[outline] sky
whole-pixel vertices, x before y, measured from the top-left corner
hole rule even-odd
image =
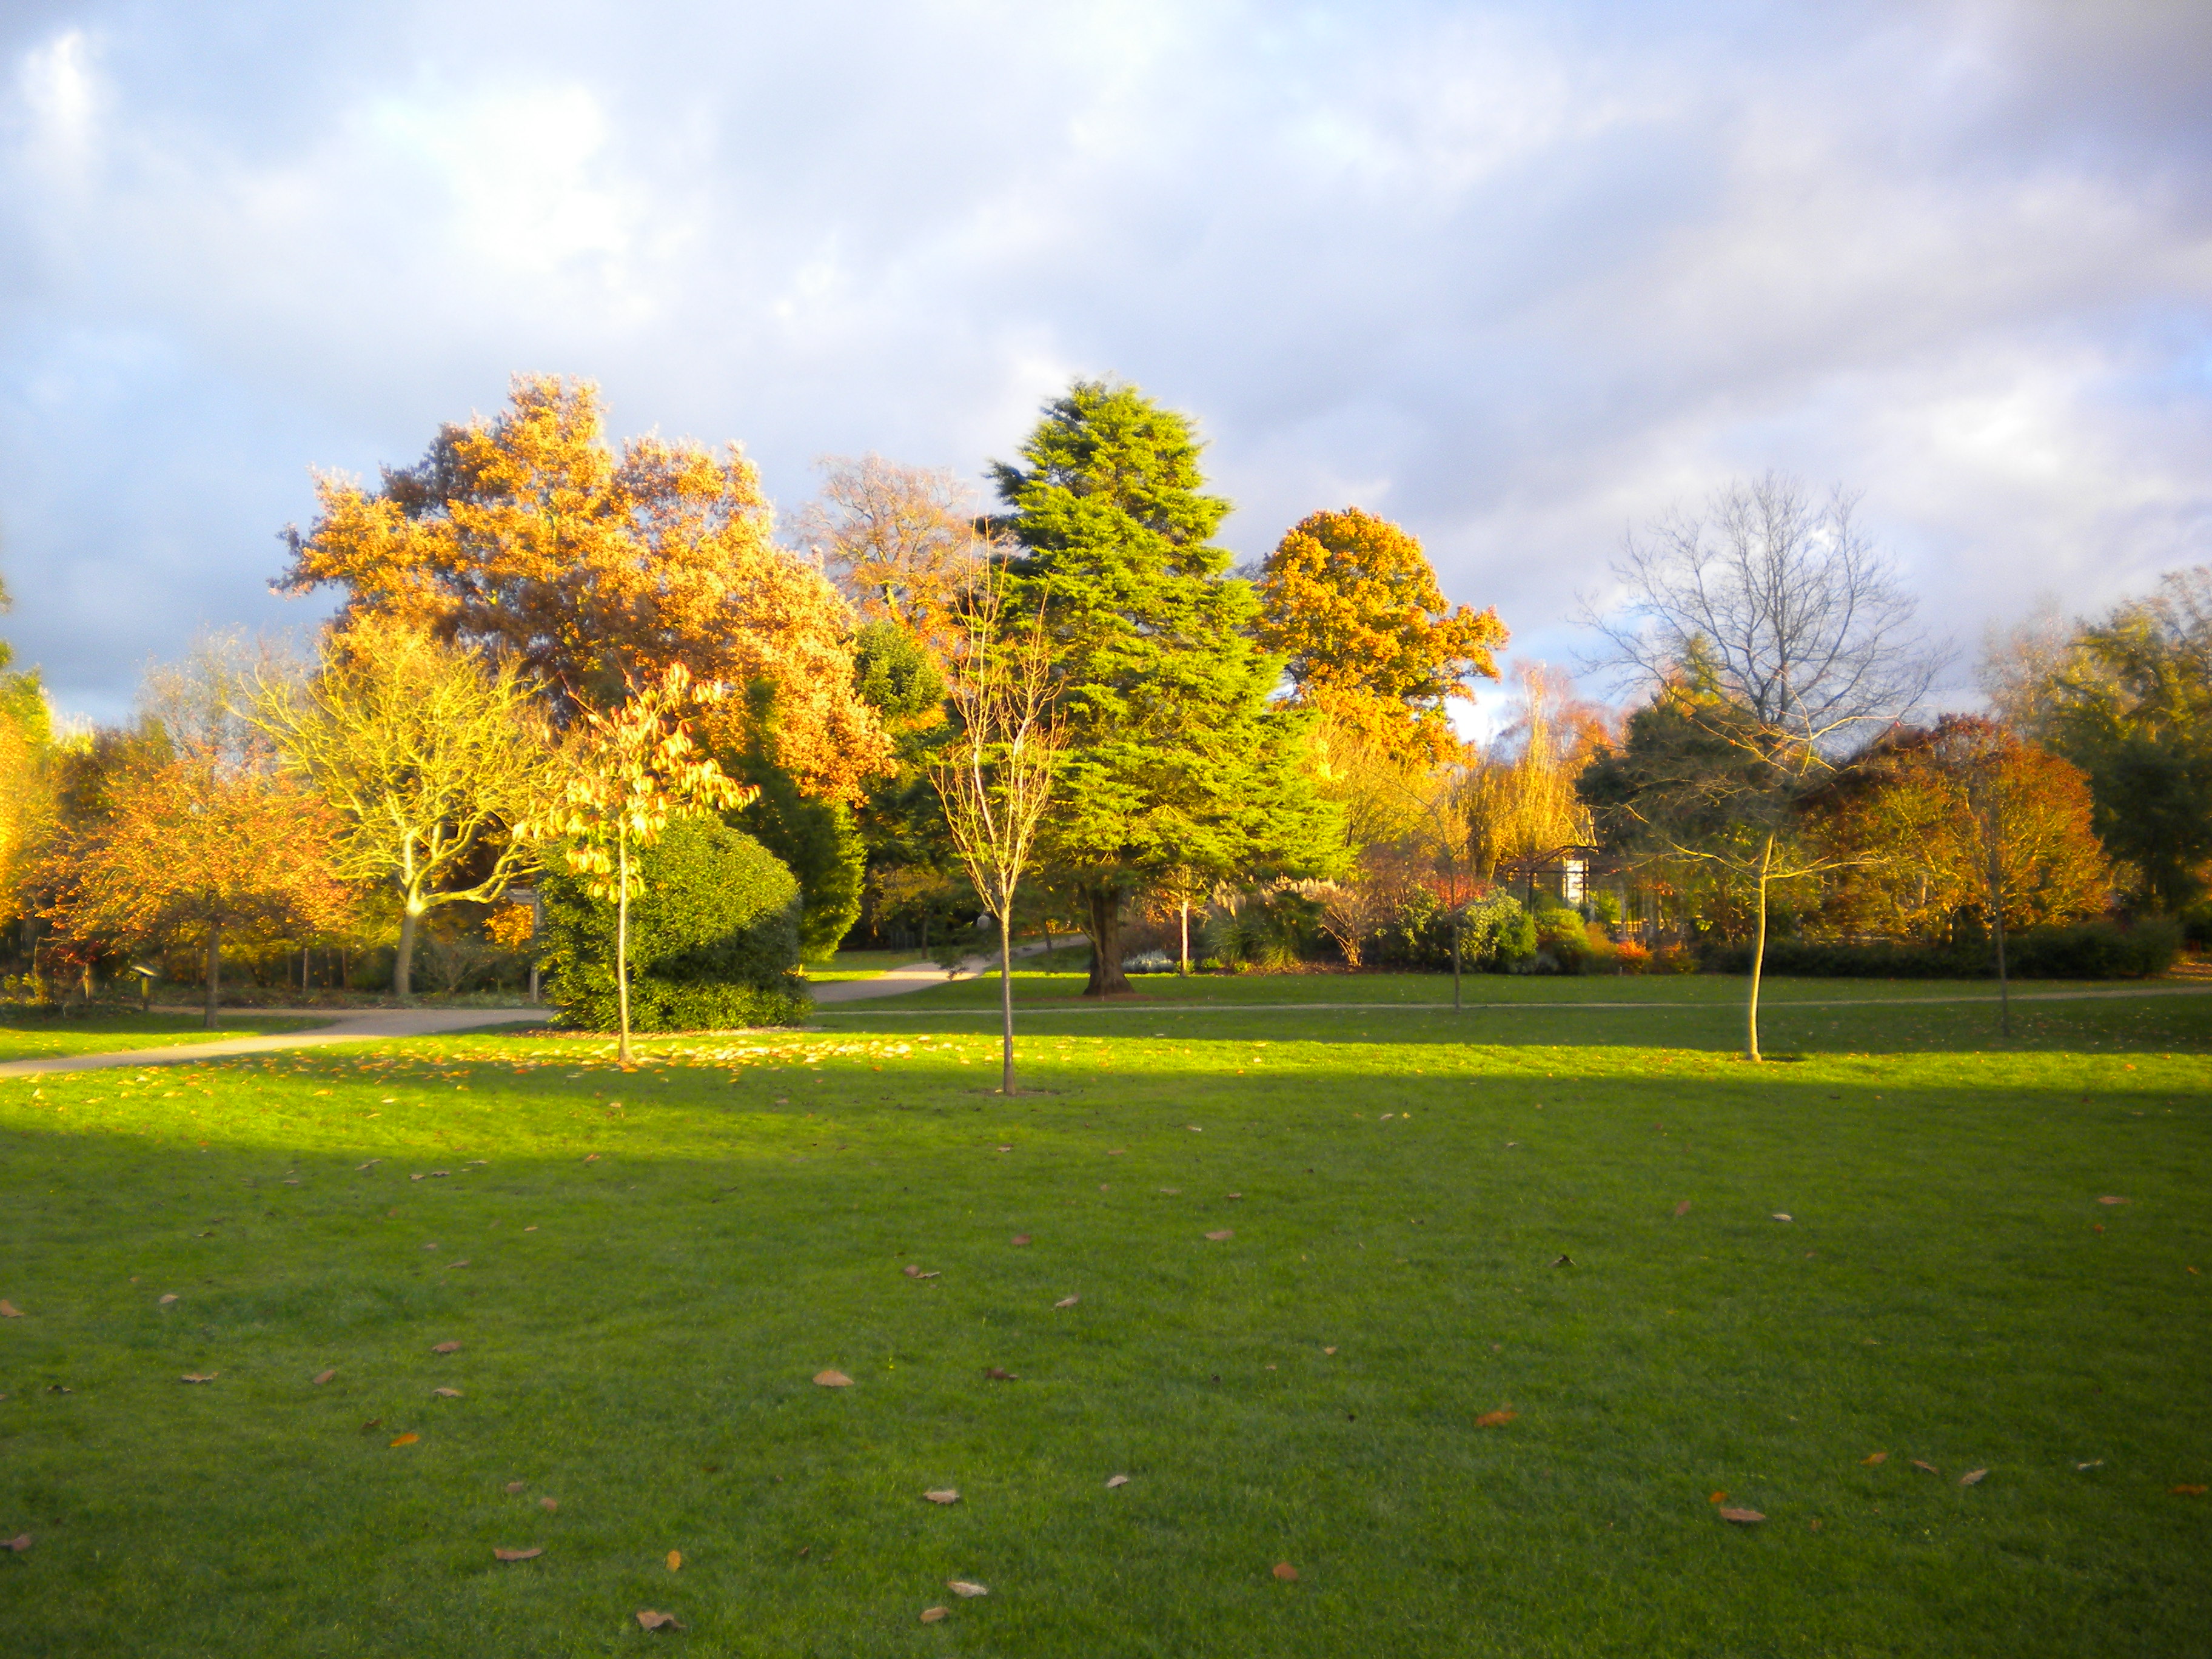
[[[479,3],[9,0],[0,10],[0,567],[15,604],[0,629],[69,716],[121,720],[148,660],[179,654],[202,628],[311,625],[319,604],[272,596],[284,526],[311,519],[315,468],[361,476],[419,457],[440,422],[496,410],[517,371],[597,380],[617,430],[744,442],[787,515],[811,494],[818,457],[870,451],[974,477],[1018,447],[1042,403],[1077,377],[1122,377],[1198,419],[1214,485],[1238,504],[1221,539],[1249,559],[1311,510],[1358,504],[1420,536],[1452,600],[1498,608],[1520,655],[1566,663],[1590,647],[1581,604],[1605,605],[1624,535],[1768,468],[1863,492],[1860,514],[1962,657],[1948,695],[1965,702],[1978,635],[2045,600],[2088,613],[2212,553],[2212,14],[2200,0],[1471,4],[935,0]]]

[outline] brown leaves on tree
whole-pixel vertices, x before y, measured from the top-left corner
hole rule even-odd
[[[961,1494],[957,1489],[945,1488],[926,1491],[923,1495],[927,1501],[941,1505],[948,1505],[960,1501]]]
[[[1760,1512],[1748,1509],[1723,1507],[1717,1512],[1721,1519],[1732,1524],[1749,1525],[1763,1522],[1767,1517]]]
[[[431,1352],[435,1354],[449,1354],[461,1350],[464,1345],[460,1340],[449,1340],[434,1346]]]
[[[1481,1414],[1475,1419],[1475,1426],[1481,1428],[1502,1426],[1514,1420],[1518,1413],[1508,1405]]]
[[[684,1629],[684,1625],[672,1613],[648,1608],[638,1610],[635,1615],[637,1621],[643,1629],[649,1632],[665,1629]]]
[[[502,1562],[516,1562],[532,1559],[542,1555],[545,1552],[541,1545],[519,1549],[495,1548],[494,1553],[495,1559]]]
[[[1272,1574],[1279,1581],[1285,1583],[1293,1583],[1297,1581],[1299,1576],[1297,1569],[1286,1561],[1276,1563],[1272,1569]]]
[[[815,1374],[811,1380],[815,1384],[826,1388],[843,1388],[852,1386],[853,1379],[840,1371],[832,1369],[823,1370]]]

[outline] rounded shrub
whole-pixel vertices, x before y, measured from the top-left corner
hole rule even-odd
[[[635,856],[642,887],[629,901],[630,1024],[639,1031],[720,1029],[793,1023],[805,1015],[810,1000],[798,975],[799,887],[789,869],[752,837],[708,817],[673,819],[656,843]],[[563,1024],[584,1029],[612,1030],[618,1021],[615,973],[617,908],[612,898],[599,898],[556,858],[541,884],[548,937],[548,994]]]

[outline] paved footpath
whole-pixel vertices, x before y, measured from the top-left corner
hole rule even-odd
[[[185,1062],[231,1055],[334,1043],[452,1033],[501,1024],[544,1023],[550,1012],[542,1007],[452,1010],[404,1009],[348,1010],[281,1009],[255,1010],[264,1015],[328,1018],[329,1024],[316,1029],[101,1054],[53,1056],[0,1063],[0,1077],[5,1077]]]
[[[902,994],[962,979],[977,977],[997,970],[998,957],[994,954],[966,957],[957,969],[948,971],[932,961],[920,961],[896,967],[868,979],[827,981],[811,986],[812,1000],[819,1006]],[[1012,953],[1017,960],[1048,951],[1057,940],[1018,945]]]

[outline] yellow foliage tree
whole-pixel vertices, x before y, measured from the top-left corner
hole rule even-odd
[[[301,593],[328,584],[346,590],[348,614],[380,613],[509,655],[555,694],[562,723],[680,663],[705,681],[770,690],[770,698],[729,697],[708,710],[702,732],[714,747],[743,750],[758,718],[769,720],[767,750],[810,795],[855,799],[863,780],[889,768],[891,747],[873,714],[854,690],[850,611],[820,570],[772,538],[773,515],[754,467],[734,445],[719,455],[697,444],[640,436],[610,448],[596,387],[588,382],[521,376],[498,419],[445,428],[417,467],[388,471],[374,493],[334,476],[318,480],[319,514],[307,536],[293,532],[286,588]]]

